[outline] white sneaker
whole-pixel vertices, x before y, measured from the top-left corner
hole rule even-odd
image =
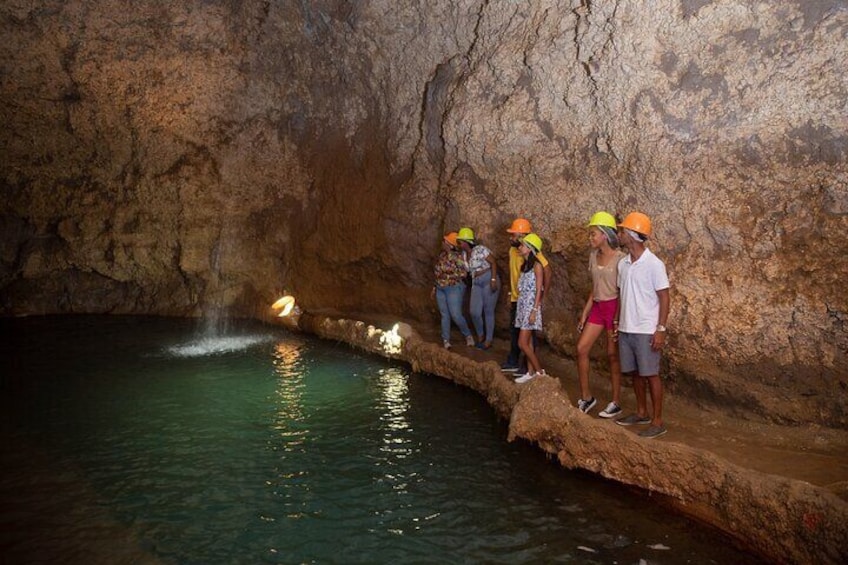
[[[473,347],[475,346],[475,342],[473,336],[469,335],[470,336],[466,336],[466,345],[469,347]]]
[[[446,340],[444,340],[443,343],[443,345],[445,349],[449,349],[452,347],[450,341]]]
[[[621,407],[614,402],[610,402],[604,410],[599,413],[600,418],[613,418],[619,415],[622,411]]]
[[[539,374],[537,373],[531,373],[529,372],[519,377],[513,381],[517,384],[522,384],[527,382],[534,378]]]

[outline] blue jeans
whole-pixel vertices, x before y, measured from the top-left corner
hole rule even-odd
[[[500,290],[500,282],[498,281],[495,291],[491,289],[490,275],[491,271],[475,278],[474,277],[471,292],[470,305],[470,312],[473,324],[476,331],[477,335],[481,337],[485,336],[485,342],[489,343],[493,340],[495,320],[495,310]]]
[[[438,287],[436,290],[436,297],[438,306],[441,316],[441,336],[444,341],[449,341],[451,332],[451,319],[455,323],[464,337],[471,335],[468,325],[463,315],[462,310],[465,287],[464,282],[456,285],[445,287]]]

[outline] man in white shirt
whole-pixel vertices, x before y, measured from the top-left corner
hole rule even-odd
[[[669,312],[669,281],[664,263],[645,246],[652,232],[651,220],[644,213],[632,212],[619,224],[621,244],[630,252],[620,262],[618,267],[619,311],[614,322],[614,334],[618,341],[622,375],[631,377],[637,404],[637,412],[615,422],[624,426],[650,424],[649,428],[639,433],[641,437],[654,438],[667,432],[662,417],[663,385],[659,375],[661,352],[666,343],[666,325]],[[652,403],[652,413],[647,412],[647,393],[649,389]]]

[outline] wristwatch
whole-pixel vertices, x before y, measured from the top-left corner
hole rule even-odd
[[[662,325],[658,325],[656,328],[656,332],[666,332],[667,330],[666,326]]]

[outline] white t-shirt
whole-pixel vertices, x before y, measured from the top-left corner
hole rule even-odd
[[[669,281],[664,263],[650,251],[647,247],[637,261],[633,262],[631,254],[627,254],[618,264],[618,280],[620,304],[619,332],[653,335],[659,322],[659,298],[656,292],[669,288]]]
[[[466,260],[469,272],[475,275],[480,272],[490,269],[490,264],[487,259],[491,252],[487,247],[479,244],[472,248],[472,250]]]

